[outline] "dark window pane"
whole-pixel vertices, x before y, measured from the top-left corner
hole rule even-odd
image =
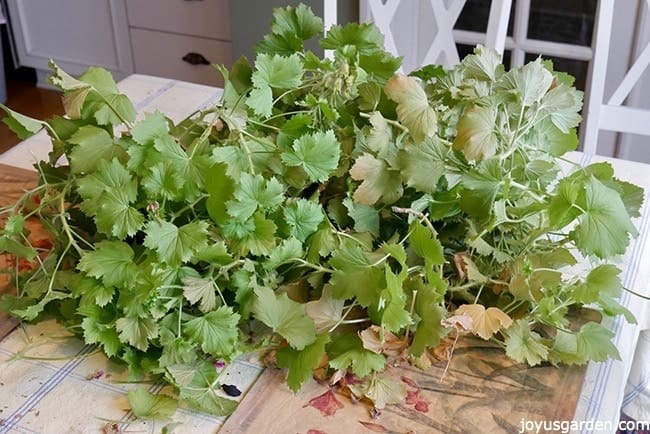
[[[592,37],[597,0],[532,0],[531,5],[528,33],[528,38],[549,41],[567,43],[585,46],[590,46]]]
[[[584,91],[585,88],[588,70],[588,62],[581,60],[563,58],[551,56],[542,55],[542,59],[546,60],[550,60],[553,62],[554,70],[561,72],[565,72],[575,77],[575,82],[574,86],[579,89]],[[525,61],[528,62],[535,60],[539,55],[537,54],[527,53],[525,57]]]
[[[472,31],[486,33],[491,3],[491,0],[467,0],[454,27],[455,29]],[[513,1],[513,5],[511,9],[510,14],[507,34],[512,36],[512,30],[514,18],[515,1]]]

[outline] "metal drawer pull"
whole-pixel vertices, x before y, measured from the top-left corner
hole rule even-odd
[[[182,60],[193,65],[209,65],[210,63],[202,54],[194,52],[190,52],[183,56]]]

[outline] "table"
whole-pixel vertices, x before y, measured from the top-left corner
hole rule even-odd
[[[124,394],[135,385],[119,383],[126,375],[108,363],[94,348],[61,336],[61,329],[51,322],[17,330],[0,342],[0,385],[0,419],[4,419],[4,426],[0,426],[0,433],[9,432],[33,433],[70,432],[70,427],[75,427],[76,432],[96,432],[107,419],[126,426],[132,416],[123,409],[127,406]],[[633,410],[637,404],[636,418],[644,408],[644,401],[635,401],[643,387],[636,387],[648,374],[643,370],[650,360],[650,345],[639,345],[637,368],[630,377],[635,381],[626,393],[625,388],[641,331],[649,327],[647,302],[626,292],[620,300],[639,318],[639,325],[629,325],[621,318],[606,323],[616,334],[615,341],[623,360],[589,364],[584,372],[579,373],[581,381],[575,392],[575,410],[572,415],[574,421],[617,421],[622,404]],[[119,83],[119,88],[131,98],[140,113],[160,110],[176,122],[198,108],[210,105],[220,99],[221,89],[142,75],[132,75]],[[241,422],[258,423],[274,419],[265,411],[274,411],[268,407],[260,407],[257,393],[286,393],[273,371],[268,371],[256,382],[264,368],[253,360],[241,359],[228,368],[229,381],[243,390],[252,390],[223,428],[224,432],[246,432],[235,426]],[[624,286],[648,295],[650,290],[646,285],[650,278],[650,229],[650,206],[646,197],[641,218],[635,221],[640,233],[622,260]],[[47,135],[40,133],[1,155],[0,162],[29,170],[36,159],[44,159],[50,147]],[[639,163],[574,153],[570,157],[582,164],[604,160],[610,161],[619,177],[650,190],[650,167]],[[213,432],[224,423],[222,419],[181,409],[176,418],[184,424],[179,432]],[[548,415],[566,419],[568,415],[561,407],[572,408],[567,390],[561,389],[545,396],[560,404]],[[139,421],[129,426],[129,431],[160,432],[164,423]],[[284,410],[303,407],[305,394],[284,401]],[[154,383],[149,390],[160,391],[163,387]],[[609,432],[584,428],[580,432]],[[499,432],[509,432],[516,429],[511,425]],[[563,384],[565,377],[559,376],[555,384]],[[368,432],[368,426],[360,425],[360,432]],[[650,340],[644,333],[641,341]],[[260,410],[267,419],[259,418]],[[26,343],[25,336],[32,339]]]

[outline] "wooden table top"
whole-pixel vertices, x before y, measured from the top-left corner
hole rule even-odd
[[[34,186],[37,175],[35,172],[2,164],[0,164],[0,209],[13,203],[23,195],[24,191]],[[17,321],[6,313],[0,310],[0,340],[8,334],[16,327]],[[13,290],[9,284],[9,275],[0,271],[0,294]],[[9,268],[9,260],[8,255],[0,254],[0,270],[4,271]],[[0,227],[2,227],[6,219],[6,215],[0,214]]]

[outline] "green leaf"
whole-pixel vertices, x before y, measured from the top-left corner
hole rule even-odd
[[[373,372],[380,372],[384,370],[386,361],[385,356],[373,352],[364,348],[361,339],[354,333],[347,333],[334,337],[332,342],[328,345],[327,350],[329,357],[329,364],[332,368],[345,371],[350,368],[353,373],[362,378]]]
[[[252,75],[252,80],[255,87],[259,88],[265,86],[281,89],[289,89],[298,87],[302,84],[303,66],[299,55],[295,54],[288,56],[273,55],[273,56],[264,53],[257,56],[255,63],[255,70]]]
[[[429,228],[425,227],[422,223],[414,222],[411,226],[411,234],[409,238],[409,243],[411,247],[417,255],[426,260],[429,264],[436,265],[441,265],[445,262],[443,247],[437,237],[437,233],[433,233]]]
[[[557,330],[552,350],[549,354],[549,358],[554,363],[559,362],[567,364],[584,364],[587,360],[587,355],[585,354],[578,353],[577,338],[577,334],[566,332],[562,330]]]
[[[396,332],[412,324],[412,319],[409,313],[406,309],[406,297],[403,291],[402,286],[405,277],[405,273],[396,274],[392,272],[390,268],[386,267],[385,271],[387,291],[382,292],[382,300],[384,301],[385,307],[381,313],[381,325],[391,332]]]
[[[284,214],[285,220],[291,229],[291,235],[300,241],[304,243],[309,236],[317,230],[324,217],[322,209],[320,205],[308,200],[300,198],[286,205],[284,209]]]
[[[234,199],[226,203],[228,214],[242,222],[252,216],[258,208],[264,210],[273,211],[283,202],[284,198],[283,192],[285,187],[275,178],[266,180],[260,175],[251,175],[247,173],[242,173],[234,193]]]
[[[264,117],[271,117],[273,106],[273,93],[271,87],[267,86],[257,87],[252,89],[246,101],[247,106],[251,108],[256,115]]]
[[[501,57],[497,51],[491,48],[487,48],[480,45],[474,49],[474,54],[468,55],[463,58],[462,63],[465,75],[467,78],[492,82],[496,81],[498,75],[502,72],[503,68],[501,61]]]
[[[90,125],[80,127],[68,140],[70,143],[76,145],[70,154],[70,163],[72,172],[78,174],[78,173],[91,172],[97,168],[99,161],[104,160],[111,161],[114,157],[122,160],[126,158],[126,153],[122,147],[114,143],[113,138],[103,129]]]
[[[427,96],[421,86],[415,78],[406,76],[401,74],[397,74],[387,82],[384,90],[387,96],[392,100],[397,103],[397,114],[399,121],[403,123],[409,130],[415,142],[422,142],[425,138],[433,136],[437,130],[437,116],[435,111],[429,104]]]
[[[272,33],[280,35],[294,35],[303,40],[307,40],[317,35],[323,31],[323,23],[321,19],[315,16],[309,7],[300,3],[297,7],[288,6],[284,8],[275,8],[273,12],[273,23],[271,27]]]
[[[164,200],[174,200],[181,192],[184,181],[175,166],[170,161],[164,161],[152,166],[149,172],[142,177],[141,183],[150,198],[161,198]]]
[[[128,244],[120,241],[100,241],[95,244],[95,250],[84,253],[77,266],[78,269],[84,272],[89,276],[101,279],[104,285],[108,286],[125,287],[129,287],[134,284],[137,273],[137,267],[134,261],[134,252]]]
[[[286,293],[276,295],[271,289],[264,287],[259,287],[254,289],[255,299],[253,305],[253,312],[257,319],[273,329],[273,331],[283,336],[294,349],[301,350],[316,340],[316,332],[314,323],[306,314],[304,305],[289,299]]]
[[[462,176],[462,185],[463,189],[460,194],[460,204],[462,209],[472,216],[478,219],[487,219],[493,212],[493,206],[497,195],[503,183],[502,170],[499,162],[492,160],[479,163],[475,169],[466,171]]]
[[[369,232],[376,236],[379,235],[380,224],[379,211],[373,207],[368,205],[360,204],[354,202],[348,197],[343,200],[343,204],[346,208],[350,217],[354,220],[354,230],[357,232]]]
[[[116,94],[119,92],[116,84],[110,72],[103,68],[94,66],[90,66],[79,78],[80,81],[91,85],[96,90],[104,94]]]
[[[329,335],[325,333],[317,335],[316,340],[300,351],[290,347],[286,347],[279,349],[276,353],[277,365],[283,368],[288,368],[288,373],[286,381],[291,390],[295,393],[298,391],[303,383],[312,377],[313,369],[319,366],[325,353],[325,346],[330,340]]]
[[[146,236],[144,242],[145,246],[155,251],[161,260],[171,265],[179,265],[184,262],[188,262],[193,258],[194,254],[203,248],[207,245],[208,226],[207,222],[200,220],[196,220],[179,227],[172,223],[164,221],[150,221],[145,227]]]
[[[380,268],[371,267],[347,271],[336,270],[332,275],[331,282],[334,298],[346,300],[356,298],[360,305],[366,307],[373,305],[377,303],[380,295],[379,289],[385,287],[385,278],[384,273]]]
[[[321,41],[320,46],[325,49],[341,50],[348,46],[354,46],[360,54],[371,54],[384,51],[384,39],[378,28],[374,25],[367,23],[350,23],[345,26],[335,25],[331,26],[326,35]]]
[[[574,300],[581,303],[587,304],[598,300],[601,294],[612,296],[618,296],[622,289],[622,284],[618,276],[621,270],[612,264],[603,264],[592,269],[588,274],[584,281],[576,285],[572,293]]]
[[[494,130],[497,116],[497,112],[494,106],[473,106],[464,112],[457,125],[457,134],[454,140],[453,145],[454,149],[462,151],[466,159],[472,161],[478,161],[488,159],[495,155],[499,147],[499,140]]]
[[[51,302],[57,300],[61,300],[66,299],[71,297],[70,293],[66,292],[52,290],[48,292],[43,298],[38,301],[38,303],[32,304],[23,309],[13,309],[12,313],[21,318],[28,321],[32,321],[36,319],[38,315],[42,313],[47,305]]]
[[[183,287],[183,294],[190,304],[194,304],[199,303],[199,310],[204,313],[211,311],[216,307],[216,287],[215,282],[211,279],[207,279],[199,277],[187,276],[182,279]]]
[[[131,174],[116,158],[109,162],[105,161],[100,161],[96,170],[77,181],[77,191],[84,200],[81,204],[81,208],[86,214],[91,216],[95,215],[102,205],[102,201],[108,191],[130,203],[136,200],[138,191],[137,179],[133,178]]]
[[[144,215],[138,210],[130,205],[129,193],[123,190],[110,190],[101,195],[101,203],[96,210],[96,215],[95,220],[98,231],[108,235],[112,235],[120,239],[135,235],[142,227],[144,223]]]
[[[606,258],[625,253],[629,240],[629,235],[636,236],[638,232],[632,223],[621,198],[618,193],[607,187],[593,176],[586,181],[585,187],[586,191],[584,202],[580,204],[585,213],[580,219],[580,223],[569,235],[581,252],[601,258]]]
[[[598,299],[596,302],[601,309],[602,313],[608,316],[612,316],[623,315],[629,324],[636,324],[638,323],[633,313],[628,309],[618,302],[615,298],[605,294],[600,294]]]
[[[74,291],[82,296],[82,299],[90,299],[93,303],[100,307],[104,307],[111,302],[115,293],[115,289],[116,288],[104,285],[96,279],[88,278],[75,279],[73,292]]]
[[[419,319],[417,323],[412,343],[410,347],[410,353],[416,357],[421,356],[427,348],[433,348],[437,346],[446,333],[445,329],[441,324],[441,320],[445,318],[446,314],[446,309],[440,305],[441,297],[431,285],[421,285],[414,294],[415,300],[414,307],[414,311]]]
[[[163,340],[162,335],[165,333],[175,336],[171,331],[163,329],[161,332],[161,337],[160,341],[162,345],[162,353],[159,360],[159,364],[161,368],[178,364],[191,363],[197,360],[197,345],[183,337]]]
[[[270,255],[276,246],[275,232],[277,228],[273,221],[264,217],[261,213],[256,213],[253,217],[246,222],[252,224],[252,229],[241,236],[239,242],[234,243],[235,249],[239,247],[241,255],[249,253],[256,255]]]
[[[547,359],[549,352],[548,347],[541,342],[541,337],[536,332],[532,332],[528,323],[525,319],[519,319],[510,327],[506,331],[506,337],[505,342],[507,355],[518,362],[523,363],[527,363],[532,367]]]
[[[96,316],[88,316],[83,319],[81,325],[83,332],[84,341],[89,344],[100,344],[105,354],[109,357],[116,357],[122,347],[122,343],[120,340],[117,332],[113,326],[100,322],[98,313]]]
[[[192,364],[182,365],[176,365],[167,367],[167,371],[179,388],[179,398],[197,410],[220,416],[227,416],[234,412],[237,406],[237,401],[220,397],[217,391],[217,373],[212,363],[204,361],[198,361]]]
[[[597,362],[601,362],[606,361],[610,357],[620,361],[620,355],[617,349],[611,341],[615,334],[600,324],[593,322],[588,322],[582,326],[577,338],[577,343],[578,353],[586,355],[590,359]]]
[[[206,191],[209,195],[206,201],[206,208],[212,220],[219,224],[224,224],[228,218],[226,211],[226,202],[232,198],[235,188],[233,181],[226,175],[227,171],[225,164],[215,164],[210,171],[211,175],[206,179],[205,186]]]
[[[565,134],[548,119],[547,119],[538,123],[536,128],[539,140],[537,146],[541,149],[547,149],[553,156],[561,156],[568,152],[576,150],[578,145],[578,137],[576,129],[574,128],[569,129]]]
[[[301,167],[312,182],[323,182],[327,180],[338,167],[340,155],[340,146],[332,130],[328,130],[325,132],[316,132],[312,134],[306,134],[297,139],[293,142],[292,149],[282,153],[281,157],[283,162],[288,165],[294,167]]]
[[[150,112],[145,114],[143,119],[136,123],[131,130],[131,135],[135,141],[142,145],[153,145],[155,139],[167,135],[169,130],[166,120],[163,114],[159,112]]]
[[[446,160],[448,153],[448,148],[439,141],[434,138],[429,138],[418,144],[407,144],[398,154],[398,165],[401,171],[401,177],[407,185],[425,193],[434,193],[438,191],[438,183],[441,177],[445,174],[446,166]]]
[[[559,84],[547,92],[543,97],[541,101],[541,109],[542,113],[547,113],[553,123],[561,132],[566,134],[572,129],[578,126],[582,118],[579,113],[582,107],[583,93],[572,87],[563,84]]]
[[[272,270],[297,258],[302,258],[303,254],[303,243],[295,238],[291,237],[283,241],[281,245],[274,249],[271,253],[268,260],[264,263],[264,267],[268,270]]]
[[[232,308],[227,306],[222,306],[217,309],[204,315],[197,317],[184,324],[183,328],[195,344],[200,345],[203,351],[208,354],[218,357],[229,357],[236,352],[236,346],[238,335],[238,324],[240,319],[240,315],[234,312]]]
[[[329,263],[332,267],[346,272],[353,271],[363,271],[371,264],[364,250],[356,243],[350,241],[346,241],[333,253]]]
[[[149,317],[145,318],[130,316],[126,316],[117,319],[114,326],[119,334],[120,341],[127,343],[140,350],[145,352],[149,348],[150,340],[156,338],[159,333],[159,325],[154,319]]]
[[[0,253],[9,253],[16,256],[20,258],[25,258],[31,261],[37,257],[38,253],[32,246],[27,246],[9,236],[4,235],[0,237]]]
[[[178,403],[176,399],[163,394],[153,394],[142,388],[138,388],[128,392],[128,396],[129,404],[134,415],[139,418],[148,419],[171,419],[176,411]]]
[[[107,103],[103,104],[95,111],[94,116],[99,125],[119,125],[125,120],[131,122],[136,118],[137,113],[129,98],[123,94],[106,95]]]
[[[392,203],[398,200],[403,194],[403,189],[400,177],[400,172],[395,170],[390,170],[387,164],[382,160],[377,159],[369,154],[365,153],[357,159],[349,172],[352,179],[362,182],[356,190],[353,197],[355,202],[366,205],[372,205],[380,201],[384,203]]]
[[[3,230],[5,235],[19,235],[23,233],[25,221],[26,220],[24,216],[17,214],[8,216],[4,224]]]
[[[21,114],[12,110],[8,107],[0,103],[0,108],[7,113],[7,117],[3,118],[3,122],[17,135],[20,140],[24,140],[35,134],[48,124],[46,123]]]
[[[559,181],[556,194],[551,199],[548,210],[549,221],[552,227],[559,228],[563,228],[570,224],[573,220],[579,216],[581,212],[578,208],[573,206],[578,201],[578,197],[582,194],[583,186],[575,182],[569,178],[564,178]]]
[[[513,69],[504,74],[497,83],[497,89],[501,91],[510,92],[516,95],[523,106],[527,107],[537,102],[539,102],[549,89],[553,80],[553,75],[545,67],[542,63],[540,57],[534,61],[528,63],[522,67]]]

